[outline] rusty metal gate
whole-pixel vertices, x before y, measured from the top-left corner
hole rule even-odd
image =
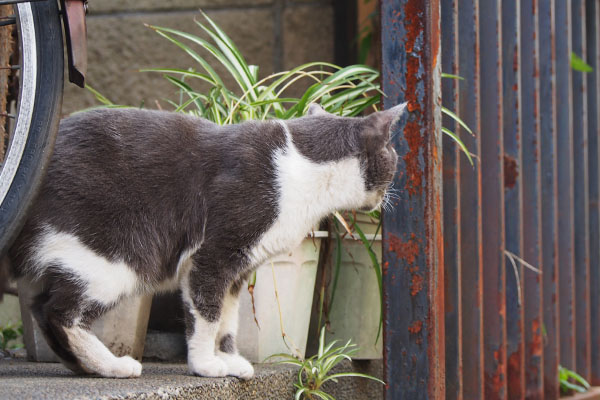
[[[600,1],[588,0],[381,0],[382,32],[382,76],[386,107],[408,100],[410,117],[396,126],[399,133],[393,139],[400,158],[395,186],[401,194],[394,211],[384,214],[384,267],[385,325],[384,373],[387,399],[558,399],[558,364],[573,370],[600,386],[600,220],[599,185]],[[452,141],[441,135],[441,126],[458,133],[474,157],[473,167]],[[570,67],[572,52],[587,61],[594,70],[585,74]],[[442,103],[475,131],[473,137],[450,118],[442,117]],[[441,71],[461,76],[463,80],[441,78]]]

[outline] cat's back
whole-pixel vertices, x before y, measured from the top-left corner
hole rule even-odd
[[[110,109],[106,108],[77,113],[64,119],[60,122],[54,158],[59,159],[63,156],[78,157],[88,153],[97,155],[108,152],[104,157],[116,156],[128,153],[143,154],[169,151],[169,149],[188,148],[200,139],[199,132],[207,132],[219,130],[218,126],[206,120],[182,114],[154,110],[130,109]]]

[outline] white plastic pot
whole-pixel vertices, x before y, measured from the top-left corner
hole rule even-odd
[[[237,344],[241,354],[252,362],[261,362],[271,355],[280,353],[305,355],[314,289],[318,263],[321,238],[327,237],[328,233],[323,231],[315,231],[313,237],[307,238],[295,249],[289,253],[278,256],[265,263],[257,269],[254,293],[255,314],[253,312],[251,297],[247,289],[243,287],[240,299],[239,324]],[[285,331],[287,346],[282,337],[281,325]],[[279,306],[275,292],[275,286],[278,294]],[[255,315],[258,324],[254,320]]]
[[[326,341],[339,340],[343,344],[350,339],[359,346],[359,351],[352,357],[356,359],[378,359],[382,358],[383,339],[381,331],[377,339],[379,326],[381,306],[381,300],[377,276],[373,268],[371,259],[361,240],[355,233],[356,241],[347,235],[342,241],[341,262],[333,303],[329,305],[329,329],[326,335]],[[369,241],[374,241],[372,248],[381,266],[382,248],[381,235],[374,235],[377,225],[368,216],[358,213],[357,221]],[[330,282],[328,288],[330,300],[334,283]],[[332,265],[334,265],[336,251],[335,246],[332,255]]]

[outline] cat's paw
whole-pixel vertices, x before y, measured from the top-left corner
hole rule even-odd
[[[254,375],[254,369],[251,363],[244,358],[240,355],[236,354],[231,354],[219,352],[218,357],[224,361],[227,366],[227,375],[241,378],[242,379],[251,379]]]
[[[213,355],[212,357],[200,359],[188,359],[188,365],[189,369],[192,374],[201,376],[206,377],[223,377],[227,375],[227,366],[225,362],[221,359]]]
[[[116,360],[113,363],[102,370],[100,374],[105,377],[116,378],[126,378],[139,377],[142,371],[142,367],[141,363],[129,356],[125,356],[114,359]]]

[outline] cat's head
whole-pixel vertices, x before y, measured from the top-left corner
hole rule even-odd
[[[352,118],[336,116],[327,112],[315,103],[311,105],[306,116],[300,119],[305,121],[294,126],[293,142],[304,155],[316,162],[341,162],[357,160],[355,168],[349,168],[347,172],[347,182],[354,182],[355,186],[361,186],[361,193],[355,192],[352,198],[354,203],[348,202],[343,206],[364,210],[371,210],[380,206],[386,196],[386,192],[392,184],[396,171],[398,157],[391,143],[391,126],[404,114],[406,107],[405,103],[383,111],[376,112],[365,117]],[[360,175],[360,181],[349,179],[351,175]]]

